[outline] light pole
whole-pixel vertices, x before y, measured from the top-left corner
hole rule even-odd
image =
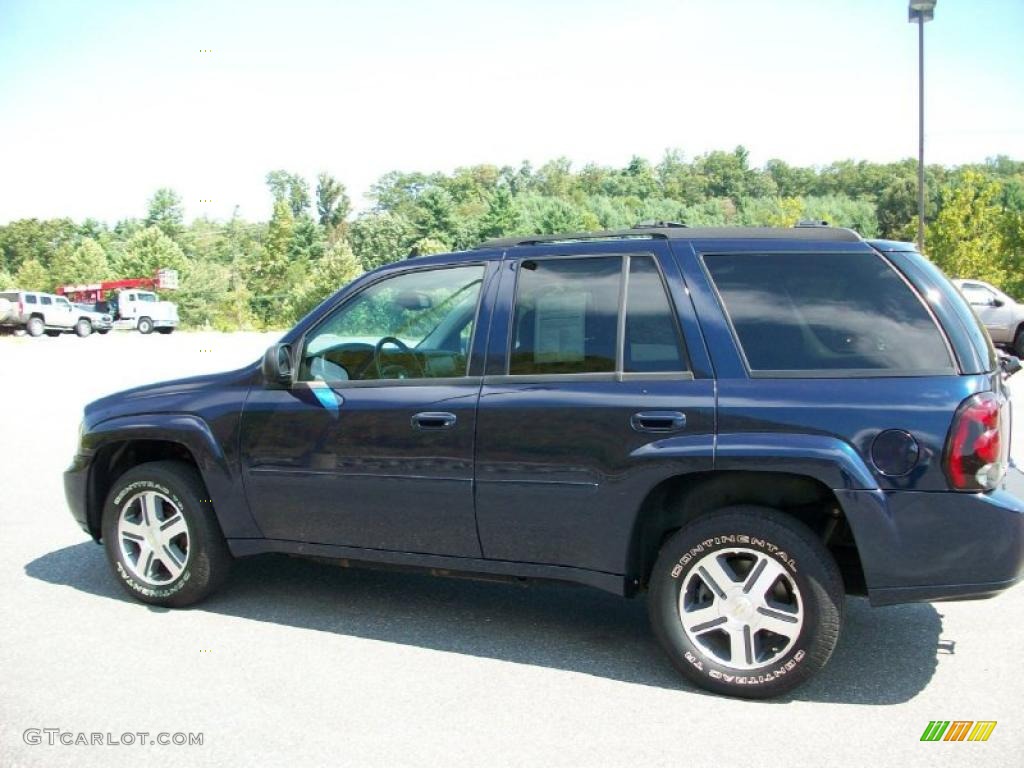
[[[924,245],[925,197],[924,162],[924,24],[933,19],[936,4],[938,0],[909,0],[909,21],[918,25],[919,56],[919,131],[918,166],[918,225],[917,242],[918,250],[923,253]]]

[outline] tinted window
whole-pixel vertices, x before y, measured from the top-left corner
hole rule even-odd
[[[813,254],[781,254],[706,255],[705,262],[724,303],[752,371],[840,371],[943,372],[953,370],[949,354],[939,330],[919,298],[884,260],[872,253]]]
[[[51,305],[52,303],[50,297],[46,296],[41,296],[40,301],[42,305]]]
[[[466,376],[472,333],[484,270],[483,265],[409,272],[383,279],[367,288],[336,310],[305,338],[299,375],[301,381],[322,381],[438,378]]]
[[[622,264],[620,256],[523,261],[519,269],[509,373],[515,375],[614,372],[616,368],[617,326]]]
[[[678,327],[668,295],[653,256],[631,257],[627,295],[623,370],[627,372],[670,372],[688,370],[684,360]]]
[[[25,294],[25,302],[29,304],[37,304],[37,296],[30,294]]]

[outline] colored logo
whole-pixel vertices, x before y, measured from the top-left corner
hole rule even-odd
[[[998,721],[930,721],[921,737],[920,741],[988,741]]]

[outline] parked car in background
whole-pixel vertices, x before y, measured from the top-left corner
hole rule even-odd
[[[129,595],[145,603],[176,608],[197,602],[223,584],[233,557],[269,552],[512,579],[563,579],[630,597],[644,592],[654,632],[673,665],[697,685],[722,693],[759,699],[788,692],[827,664],[842,630],[846,594],[866,594],[874,605],[993,597],[1024,575],[1024,475],[1009,467],[1009,403],[993,344],[959,291],[912,244],[863,239],[853,231],[819,226],[782,229],[654,227],[491,240],[472,251],[412,258],[368,272],[322,303],[255,362],[239,370],[147,385],[87,404],[76,454],[64,477],[68,504],[78,524],[105,547],[113,575]]]
[[[94,331],[102,335],[107,334],[113,327],[113,316],[94,305],[78,303],[73,303],[73,308],[78,317],[75,326],[75,330],[78,335],[84,337]]]
[[[12,290],[0,293],[6,308],[0,307],[0,326],[16,330],[24,330],[31,336],[36,337],[44,335],[54,336],[73,331],[78,318],[72,310],[70,303],[62,297],[40,292]]]
[[[988,331],[994,343],[1008,348],[1018,357],[1024,358],[1024,306],[991,284],[979,280],[967,279],[956,279],[954,281]]]
[[[45,335],[58,336],[64,333],[75,333],[80,337],[90,336],[92,332],[107,333],[113,326],[113,320],[110,314],[96,311],[92,307],[75,305],[62,296],[40,292],[12,290],[0,292],[0,326],[8,330],[23,330],[33,337]]]

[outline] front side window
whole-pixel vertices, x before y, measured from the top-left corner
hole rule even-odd
[[[962,292],[970,304],[976,306],[989,306],[994,305],[996,298],[995,294],[989,289],[979,284],[965,283],[962,288]]]
[[[462,377],[467,375],[470,348],[484,271],[481,265],[409,272],[383,279],[371,285],[336,310],[305,337],[299,367],[299,381],[355,381]]]
[[[919,297],[884,259],[872,253],[709,254],[703,257],[752,372],[859,372],[891,374],[954,373],[953,362],[940,330]]]

